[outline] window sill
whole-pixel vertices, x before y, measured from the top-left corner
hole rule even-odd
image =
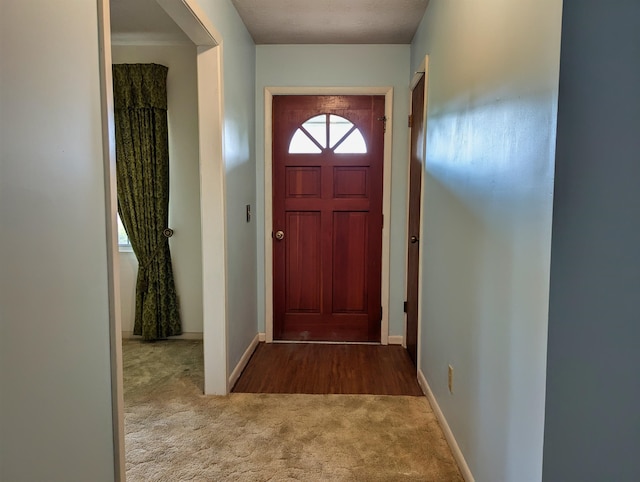
[[[133,250],[131,246],[121,245],[119,245],[119,252],[122,253],[133,253]]]

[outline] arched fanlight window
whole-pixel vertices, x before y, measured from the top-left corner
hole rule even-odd
[[[366,142],[358,128],[351,122],[343,117],[331,114],[322,114],[306,120],[296,131],[291,140],[288,152],[292,154],[318,154],[326,150],[330,150],[337,154],[361,154],[367,152]]]

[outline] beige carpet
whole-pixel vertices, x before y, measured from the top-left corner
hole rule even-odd
[[[126,468],[128,481],[439,481],[463,481],[434,415],[425,398],[357,395],[280,395],[234,394],[227,397],[203,396],[202,342],[172,340],[152,343],[124,340],[123,345],[125,393]]]

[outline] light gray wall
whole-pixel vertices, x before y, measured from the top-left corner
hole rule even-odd
[[[0,3],[0,157],[0,221],[6,230],[2,243],[0,278],[0,479],[15,481],[114,481],[113,458],[104,186],[96,3],[62,0],[55,2],[6,0]],[[257,331],[255,295],[255,226],[244,222],[244,204],[255,202],[254,131],[255,47],[229,1],[201,0],[201,6],[224,36],[228,231],[229,253],[229,359],[234,365]]]
[[[0,255],[0,479],[4,481],[114,481],[113,459],[105,210],[96,2],[3,0],[0,4],[0,222],[3,228]]]
[[[228,362],[229,370],[233,370],[258,331],[256,317],[257,310],[256,297],[256,223],[254,218],[250,223],[246,223],[245,206],[249,203],[255,212],[256,203],[255,122],[255,45],[230,0],[199,0],[199,4],[223,37],[223,69],[226,188],[227,230],[227,254]]]
[[[176,232],[170,240],[172,261],[177,293],[179,297],[183,333],[203,333],[202,276],[202,250],[200,220],[200,198],[199,171],[196,49],[194,45],[113,45],[112,50],[112,63],[157,63],[169,67],[167,79],[170,174],[169,226]],[[132,332],[135,313],[135,286],[138,264],[133,252],[121,252],[120,257],[120,283],[123,332]]]
[[[264,207],[261,202],[264,198],[264,87],[269,86],[357,87],[382,86],[394,86],[393,113],[394,121],[391,187],[391,203],[390,280],[389,335],[404,335],[404,320],[403,305],[405,289],[406,189],[408,153],[408,129],[407,125],[409,80],[406,76],[409,65],[409,45],[261,45],[257,48],[256,71],[256,146],[258,155],[257,170],[257,197],[259,204],[257,211],[258,238],[257,242],[258,270],[258,325],[261,332],[265,332],[264,301]]]
[[[543,480],[551,482],[568,480],[632,482],[640,480],[640,374],[640,254],[640,161],[640,97],[638,93],[640,82],[640,4],[636,2],[608,2],[581,1],[564,3],[552,251],[544,462]]]
[[[423,238],[423,259],[421,339],[422,353],[420,367],[427,379],[477,482],[523,482],[540,481],[542,466],[546,348],[555,135],[562,0],[539,0],[464,2],[432,0],[411,46],[411,71],[416,70],[425,54],[430,54]],[[454,367],[454,392],[450,394],[447,387],[447,365]]]

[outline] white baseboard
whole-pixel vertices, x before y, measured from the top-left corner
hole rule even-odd
[[[463,477],[466,482],[476,482],[468,466],[443,413],[442,412],[438,404],[422,371],[419,368],[418,373],[418,381],[434,412],[443,430],[446,439],[451,449]]]
[[[180,335],[167,338],[169,340],[203,340],[203,332],[187,332]],[[122,331],[122,339],[141,339],[140,335],[134,335],[132,331]]]
[[[258,333],[259,341],[260,342],[265,342],[266,340],[266,333]]]
[[[393,336],[388,336],[388,344],[391,345],[403,345],[404,341],[404,337],[401,335],[397,335]]]
[[[245,351],[237,365],[231,374],[229,378],[228,386],[231,391],[238,380],[256,348],[260,340],[260,334],[256,334],[256,335],[248,347]]]

